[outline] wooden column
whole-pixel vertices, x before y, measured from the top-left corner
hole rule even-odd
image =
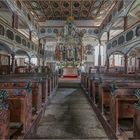
[[[124,31],[126,31],[128,26],[128,17],[126,16],[124,16]]]
[[[29,73],[31,70],[31,58],[29,58]]]
[[[41,43],[41,39],[39,39],[38,42],[38,50],[40,50]],[[40,57],[38,57],[38,66],[40,66]]]
[[[109,57],[107,57],[106,62],[107,69],[106,70],[108,73],[109,69]]]
[[[136,58],[138,59],[138,69],[140,72],[140,58]]]
[[[101,66],[101,40],[99,40],[99,48],[98,61],[98,66]]]
[[[107,35],[107,43],[109,41],[110,37],[110,32],[108,30]]]
[[[124,71],[127,75],[127,71],[128,61],[128,56],[126,55],[124,55]]]
[[[42,65],[45,66],[45,45],[46,41],[45,43],[46,40],[43,40],[42,46],[43,54],[42,53],[43,57],[43,60]]]
[[[13,12],[12,19],[12,28],[14,28],[18,29],[18,16],[16,12]]]
[[[135,74],[137,70],[137,59],[135,55]]]
[[[110,71],[109,70],[109,57],[106,57],[106,68],[107,66],[106,72]],[[107,35],[107,42],[109,42],[110,36],[110,32],[108,30]],[[106,53],[107,53],[107,52],[106,51]]]
[[[15,54],[11,54],[12,59],[11,66],[12,73],[15,73]]]
[[[32,31],[30,29],[29,34],[29,40],[32,40]]]

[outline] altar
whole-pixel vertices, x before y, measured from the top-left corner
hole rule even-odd
[[[78,68],[76,67],[64,67],[63,70],[63,77],[74,78],[78,77]]]
[[[65,24],[64,29],[64,31],[62,35],[59,35],[59,39],[57,41],[57,45],[55,53],[56,53],[56,60],[60,62],[59,65],[59,66],[62,70],[62,77],[75,78],[79,76],[78,66],[79,67],[82,60],[82,41],[83,33],[79,30],[77,30],[76,25],[75,25],[73,17],[69,17]]]

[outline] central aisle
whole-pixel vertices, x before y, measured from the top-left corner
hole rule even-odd
[[[80,88],[58,88],[56,95],[52,98],[51,103],[47,106],[44,117],[42,119],[37,129],[36,135],[33,136],[33,138],[42,139],[93,139],[108,139],[106,134],[101,124],[98,120],[95,113],[94,113],[92,108],[85,96],[83,92]]]

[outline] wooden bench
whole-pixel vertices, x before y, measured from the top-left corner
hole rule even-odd
[[[42,84],[42,102],[46,102],[48,98],[49,94],[48,96],[48,79],[47,78],[43,78],[41,82]]]
[[[116,135],[120,135],[121,134],[121,130],[126,131],[132,131],[133,129],[133,123],[135,111],[135,104],[137,101],[137,97],[134,95],[133,90],[134,92],[135,88],[131,89],[131,91],[130,91],[127,86],[127,88],[123,89],[125,88],[120,88],[116,90],[115,91],[115,96],[112,96],[111,102],[110,105],[110,123],[113,128],[115,131]]]
[[[9,137],[8,133],[9,135],[9,119],[10,121],[9,116],[10,118],[9,114],[9,110],[7,109],[3,109],[1,110],[0,111],[0,139],[8,139]]]
[[[100,85],[99,80],[94,80],[96,79],[92,80],[92,95],[94,104],[98,106],[99,102],[99,83]]]
[[[40,110],[40,109],[42,105],[42,89],[41,82],[38,81],[33,79],[32,81],[32,78],[30,82],[29,79],[25,78],[21,79],[23,78],[19,79],[19,78],[12,79],[15,77],[11,77],[11,79],[7,80],[9,79],[7,79],[3,81],[1,79],[0,84],[0,88],[7,88],[5,89],[12,88],[10,89],[15,88],[25,88],[29,85],[27,84],[31,84],[32,94],[32,106],[35,113]],[[10,82],[5,82],[8,80]]]
[[[32,93],[28,93],[25,89],[21,89],[21,88],[16,89],[12,88],[14,89],[6,89],[9,95],[8,100],[9,107],[10,113],[10,122],[15,123],[19,123],[23,124],[23,133],[26,133],[30,127],[31,126],[32,118]],[[18,90],[18,95],[17,93]]]
[[[92,77],[88,77],[88,94],[90,98],[94,97],[92,95]]]
[[[110,104],[111,98],[112,94],[111,96],[111,91],[109,86],[108,83],[103,83],[105,84],[100,84],[99,87],[99,106],[98,106],[102,113],[102,114],[106,113],[104,114],[108,114],[110,110]]]
[[[2,91],[0,88],[0,139],[8,139],[9,137],[8,138],[9,130],[9,121],[10,115],[9,117],[8,103],[7,98],[8,100],[8,92],[7,91],[2,89]]]
[[[140,139],[140,108],[135,107],[137,108],[136,109],[134,117],[134,130],[133,135],[135,139]]]
[[[21,135],[21,131],[23,130],[23,124],[21,123],[10,123],[10,127],[9,138],[12,139],[19,139],[17,138]]]
[[[140,89],[137,89],[136,91],[136,95],[138,99],[138,103],[135,105],[135,109],[134,122],[134,130],[133,135],[135,139],[140,139]]]

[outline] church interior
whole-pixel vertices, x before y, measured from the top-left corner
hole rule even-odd
[[[140,45],[140,0],[0,0],[0,139],[4,140],[9,139],[36,139],[71,140],[88,139],[93,140],[102,139],[100,140],[116,139],[121,140],[140,139]]]

